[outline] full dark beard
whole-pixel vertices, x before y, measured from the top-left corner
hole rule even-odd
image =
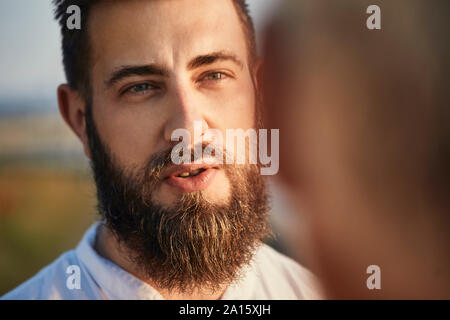
[[[242,266],[249,264],[256,249],[264,238],[270,235],[266,188],[257,165],[235,166],[227,165],[221,166],[230,182],[231,188],[231,198],[226,205],[215,204],[204,199],[201,191],[182,195],[176,203],[168,209],[152,201],[152,194],[160,181],[160,172],[171,165],[170,150],[152,156],[145,167],[137,170],[124,170],[115,163],[114,156],[101,141],[92,118],[92,107],[88,105],[86,116],[86,122],[92,159],[91,163],[97,188],[99,211],[109,228],[117,238],[128,250],[129,256],[143,277],[151,279],[156,286],[169,291],[190,292],[197,289],[216,291],[221,285],[229,283],[238,277]]]

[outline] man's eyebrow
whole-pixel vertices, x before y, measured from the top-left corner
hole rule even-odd
[[[149,65],[126,66],[122,66],[116,69],[106,81],[105,79],[105,85],[108,87],[112,86],[115,83],[122,79],[133,76],[144,76],[151,75],[168,76],[168,72],[166,68],[155,64]]]
[[[227,60],[234,62],[236,64],[242,69],[244,64],[243,63],[236,55],[230,52],[224,51],[216,51],[218,52],[214,52],[203,55],[198,56],[194,58],[189,62],[187,66],[188,70],[190,70],[203,66],[212,64],[218,61]]]

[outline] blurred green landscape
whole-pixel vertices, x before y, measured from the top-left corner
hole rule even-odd
[[[90,178],[85,174],[68,170],[54,170],[11,165],[1,168],[0,173],[0,296],[9,291],[30,277],[65,251],[75,247],[86,229],[95,220],[95,202]]]
[[[75,247],[90,224],[97,219],[96,212],[95,187],[92,181],[87,162],[81,153],[81,148],[76,139],[57,114],[40,114],[36,115],[25,114],[0,117],[0,296],[11,290],[29,278],[64,252]]]

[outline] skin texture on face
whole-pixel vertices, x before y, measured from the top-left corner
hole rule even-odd
[[[91,70],[93,116],[101,139],[112,152],[120,166],[126,168],[141,168],[152,154],[166,150],[175,144],[169,140],[174,129],[182,128],[190,131],[193,138],[193,126],[195,119],[203,122],[203,131],[211,127],[219,130],[225,135],[226,128],[241,128],[245,130],[254,126],[255,114],[255,99],[253,83],[247,60],[248,55],[244,33],[232,2],[227,0],[211,2],[207,0],[181,1],[158,1],[142,1],[104,2],[93,8],[89,21],[90,39],[92,53]],[[223,171],[219,170],[213,182],[204,192],[205,199],[215,202],[226,202],[230,195],[230,184]],[[154,200],[168,206],[180,197],[171,186],[164,184],[154,193]],[[135,74],[130,75],[130,66]],[[119,72],[127,68],[127,72]]]

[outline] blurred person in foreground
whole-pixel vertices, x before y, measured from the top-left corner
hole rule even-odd
[[[306,262],[322,281],[328,298],[387,299],[450,298],[450,86],[449,1],[319,1],[293,1],[284,1],[284,7],[268,27],[265,44],[267,67],[265,74],[265,86],[268,102],[266,121],[269,128],[280,128],[280,175],[296,204],[303,223],[296,248],[307,256]],[[374,3],[381,8],[381,30],[368,30],[366,9]],[[369,290],[366,280],[372,275],[365,271],[371,264],[380,267],[381,288]]]
[[[164,0],[130,1],[56,0],[56,17],[61,24],[63,60],[68,83],[58,88],[59,107],[63,118],[82,142],[86,156],[90,158],[97,188],[99,213],[103,219],[90,228],[77,248],[64,254],[34,277],[2,298],[9,299],[303,299],[316,297],[312,275],[298,263],[261,243],[270,233],[267,221],[267,199],[264,181],[256,165],[221,165],[217,164],[176,165],[171,162],[172,134],[176,129],[194,130],[194,121],[201,121],[203,130],[213,128],[222,133],[229,128],[249,129],[257,126],[259,111],[256,77],[258,66],[252,22],[244,0]],[[81,30],[69,30],[66,26],[69,5],[79,5],[82,16]],[[80,282],[76,282],[77,269]]]

